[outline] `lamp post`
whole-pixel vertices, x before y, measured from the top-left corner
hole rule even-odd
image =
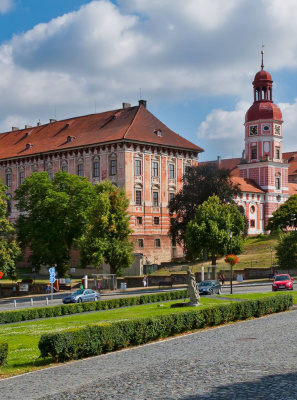
[[[272,264],[273,260],[272,255],[273,257],[272,253],[273,255],[272,251],[273,253],[273,246],[270,246],[271,258],[271,264],[270,271],[272,275]]]
[[[293,231],[295,227],[296,214],[291,214],[291,218],[292,230]]]
[[[232,275],[232,264],[230,264],[230,294],[233,294]],[[231,250],[230,254],[232,254],[232,231],[229,231],[230,243],[230,248]]]

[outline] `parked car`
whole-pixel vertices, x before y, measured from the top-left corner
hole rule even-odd
[[[207,280],[201,282],[197,285],[199,293],[200,294],[221,294],[221,284],[216,280]]]
[[[85,302],[94,301],[100,300],[100,296],[99,292],[89,289],[85,289],[83,290],[78,290],[63,298],[63,300],[62,300],[64,304],[71,303]]]
[[[293,290],[293,278],[291,278],[289,274],[279,274],[274,276],[274,281],[272,284],[272,291],[283,290]]]

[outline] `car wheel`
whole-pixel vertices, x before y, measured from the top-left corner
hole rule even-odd
[[[213,295],[213,289],[211,289],[210,294]]]
[[[95,296],[94,299],[94,301],[97,301],[98,299],[99,298]]]
[[[82,298],[79,298],[78,301],[80,303],[82,303]]]
[[[221,289],[219,289],[218,292],[219,295],[221,295]]]

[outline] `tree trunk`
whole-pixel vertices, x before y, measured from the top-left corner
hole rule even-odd
[[[216,279],[216,267],[215,269],[216,263],[216,258],[215,254],[212,254],[212,279]]]

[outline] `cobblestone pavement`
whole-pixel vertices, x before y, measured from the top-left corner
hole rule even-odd
[[[206,330],[153,344],[108,354],[0,381],[0,398],[7,400],[33,400],[37,399],[50,400],[118,400],[144,399],[173,400],[179,399],[190,400],[208,400],[212,399],[227,400],[263,399],[268,400],[297,400],[297,349],[296,345],[297,311],[292,311],[271,316]]]

